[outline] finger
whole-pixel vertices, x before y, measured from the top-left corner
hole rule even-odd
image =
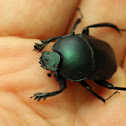
[[[50,84],[52,83],[50,78],[48,78],[47,73],[49,71],[45,71],[44,69],[42,69],[39,63],[39,58],[41,55],[41,53],[37,53],[36,51],[33,51],[35,41],[39,43],[39,40],[35,39],[29,39],[14,37],[1,37],[0,40],[0,91],[8,91],[15,92],[22,91],[34,88],[42,87],[42,85],[46,84],[47,79],[49,80]],[[52,47],[53,43],[48,46],[47,47],[49,51]]]
[[[124,58],[123,66],[125,73],[126,71],[126,51],[125,49]]]
[[[1,36],[19,36],[24,37],[41,38],[47,36],[53,36],[57,34],[62,34],[66,28],[69,21],[74,10],[75,10],[78,0],[67,1],[61,0],[60,1],[50,0],[49,1],[43,0],[33,1],[35,0],[25,1],[27,0],[18,1],[18,2],[15,0],[13,2],[9,1],[10,0],[4,1],[0,0],[0,4],[2,7],[0,11],[1,11],[0,18],[0,30]]]
[[[0,74],[1,76],[9,73],[13,73],[27,67],[28,66],[36,62],[35,61],[34,59],[33,61],[34,57],[36,59],[37,55],[33,50],[34,42],[38,40],[32,39],[23,39],[15,37],[1,37],[0,40]]]

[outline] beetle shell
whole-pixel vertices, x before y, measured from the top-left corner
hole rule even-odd
[[[115,56],[113,51],[111,47],[107,43],[89,36],[88,36],[80,34],[76,35],[68,35],[64,36],[60,39],[57,40],[52,49],[54,51],[58,52],[61,56],[61,62],[58,70],[59,74],[60,74],[66,78],[73,81],[80,81],[87,78],[93,80],[105,80],[110,78],[115,71],[116,73],[117,66]]]
[[[78,36],[80,36],[84,38],[88,43],[91,50],[92,54],[93,61],[92,72],[88,78],[88,79],[95,80],[106,80],[110,78],[111,78],[112,75],[116,72],[117,68],[117,63],[114,52],[111,46],[107,43],[103,41],[90,36],[82,35],[82,34]]]
[[[59,67],[59,74],[60,74],[66,78],[70,80],[77,81],[79,81],[85,79],[90,75],[92,67],[92,55],[87,43],[86,42],[85,43],[83,38],[75,35],[72,35],[68,36],[68,34],[65,38],[65,36],[57,41],[56,42],[53,47],[52,50],[53,50],[61,54],[62,59],[61,63]]]

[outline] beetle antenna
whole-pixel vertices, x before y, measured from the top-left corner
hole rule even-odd
[[[47,74],[49,78],[50,76],[51,78],[52,72],[53,71],[49,71],[51,72]]]

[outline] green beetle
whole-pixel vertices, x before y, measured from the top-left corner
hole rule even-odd
[[[68,79],[72,81],[80,81],[80,84],[83,86],[95,96],[104,102],[117,92],[116,90],[111,96],[106,99],[100,96],[92,90],[90,86],[83,80],[85,79],[94,80],[94,82],[100,85],[109,89],[122,90],[126,90],[126,88],[120,87],[115,87],[111,84],[105,80],[109,79],[116,71],[117,67],[117,63],[115,57],[115,55],[110,45],[105,42],[95,38],[89,35],[89,28],[98,27],[109,27],[114,29],[118,32],[122,31],[126,31],[125,29],[119,29],[116,25],[109,23],[101,23],[90,25],[84,28],[82,32],[82,34],[75,34],[74,31],[76,27],[81,21],[82,19],[82,15],[80,11],[79,11],[81,15],[81,18],[78,18],[75,23],[70,34],[60,37],[54,37],[50,38],[45,41],[41,40],[42,44],[36,43],[35,42],[34,49],[38,51],[42,51],[44,47],[48,45],[52,41],[56,40],[55,44],[53,45],[52,50],[54,52],[48,51],[43,51],[39,62],[43,68],[51,71],[52,72],[47,74],[50,78],[52,73],[53,72],[56,79],[59,83],[60,85],[60,89],[56,91],[47,93],[38,93],[34,94],[31,98],[34,97],[34,101],[37,98],[39,102],[42,97],[44,100],[48,97],[50,97],[56,95],[60,93],[67,87],[66,83],[66,79]]]

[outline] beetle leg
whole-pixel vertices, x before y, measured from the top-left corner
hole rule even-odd
[[[79,8],[76,9],[79,11],[79,12],[81,16],[81,18],[78,18],[74,24],[70,34],[73,35],[74,35],[74,31],[77,26],[81,21],[83,17],[83,16]]]
[[[41,100],[42,97],[44,100],[48,97],[51,97],[56,95],[60,93],[67,87],[66,83],[66,79],[56,72],[54,72],[54,74],[56,78],[56,79],[59,83],[60,85],[60,89],[56,91],[47,93],[38,93],[34,94],[31,98],[35,97],[34,98],[35,101],[37,98],[38,102]]]
[[[48,43],[60,38],[58,35],[57,37],[53,37],[46,40],[45,41],[41,40],[39,40],[43,43]]]
[[[105,103],[106,100],[108,100],[108,99],[104,99],[104,98],[100,96],[92,90],[90,86],[84,81],[80,81],[80,84],[83,86],[90,92],[99,99]]]
[[[89,28],[93,28],[102,27],[109,27],[115,29],[116,31],[120,33],[120,31],[126,31],[122,29],[122,30],[117,27],[116,25],[109,23],[98,23],[96,24],[90,25],[86,27],[83,29],[82,34],[90,35],[89,34]]]
[[[81,20],[82,19],[78,18],[75,23],[72,29],[70,34],[73,35],[74,35],[74,31],[76,27],[81,21]]]
[[[46,40],[45,41],[41,40],[40,40],[42,43],[43,44],[35,43],[34,48],[34,50],[38,50],[40,52],[42,49],[43,51],[43,48],[49,44],[51,42],[57,39],[62,38],[58,36],[57,37],[53,37]]]
[[[110,83],[104,80],[94,80],[94,82],[106,88],[111,89],[118,90],[122,90],[126,91],[126,88],[124,87],[115,87]]]

